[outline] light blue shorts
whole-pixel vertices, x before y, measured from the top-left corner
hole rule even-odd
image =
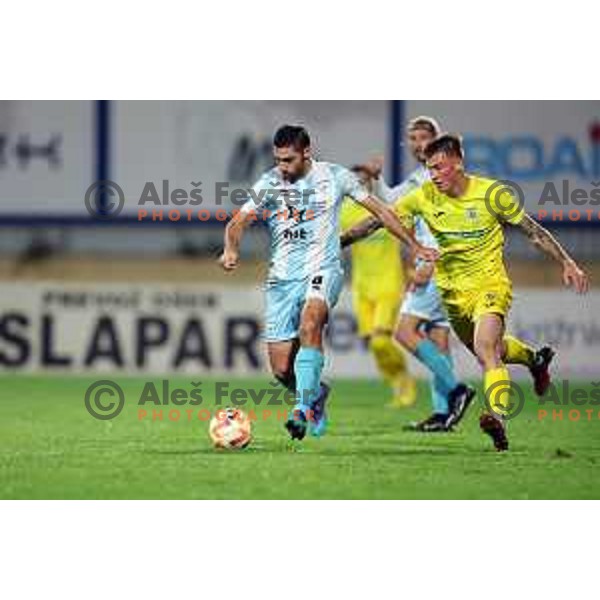
[[[430,280],[426,285],[417,287],[415,291],[408,292],[405,297],[400,309],[400,314],[405,314],[426,320],[430,324],[436,326],[449,328],[450,326],[441,298],[434,280]]]
[[[320,298],[326,303],[330,311],[335,307],[344,284],[344,273],[341,268],[335,267],[317,272],[304,279],[294,280],[282,280],[270,279],[265,282],[266,310],[263,339],[267,342],[283,341],[298,338],[301,313],[306,300],[313,298]]]

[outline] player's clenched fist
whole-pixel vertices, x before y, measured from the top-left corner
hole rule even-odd
[[[239,253],[226,249],[220,257],[219,261],[223,269],[228,272],[235,270],[239,264]]]
[[[439,256],[439,250],[432,248],[423,246],[420,244],[416,243],[413,250],[415,257],[423,260],[429,262],[434,262],[438,260]]]

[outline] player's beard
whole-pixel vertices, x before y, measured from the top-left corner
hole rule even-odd
[[[305,160],[302,164],[302,166],[297,173],[292,174],[288,173],[284,175],[284,174],[280,172],[282,178],[285,183],[293,184],[300,179],[306,174],[307,170],[307,163]]]

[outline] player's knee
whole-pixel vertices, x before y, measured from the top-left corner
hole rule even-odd
[[[380,353],[384,351],[389,347],[390,343],[390,334],[375,334],[370,337],[369,345],[371,349],[374,354]]]
[[[301,345],[320,345],[321,341],[321,333],[322,329],[320,324],[315,320],[308,320],[301,324],[299,334]]]
[[[494,340],[482,339],[484,340],[477,340],[474,348],[476,356],[481,365],[487,368],[493,368],[499,365],[500,361],[500,357],[498,351],[498,346]]]
[[[417,331],[415,331],[412,327],[401,324],[396,330],[394,334],[394,339],[400,344],[404,347],[413,350],[421,339]]]

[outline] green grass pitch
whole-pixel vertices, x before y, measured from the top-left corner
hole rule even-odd
[[[327,437],[290,443],[280,421],[275,418],[255,423],[253,444],[243,451],[215,451],[208,437],[208,423],[199,420],[172,422],[165,417],[170,407],[163,407],[164,421],[138,420],[138,400],[145,379],[112,377],[124,388],[126,399],[124,411],[112,421],[94,420],[86,411],[83,399],[87,386],[100,377],[78,377],[3,375],[0,403],[0,498],[94,499],[157,498],[190,499],[329,499],[600,498],[600,421],[596,406],[590,422],[583,411],[579,423],[567,420],[568,407],[563,407],[564,421],[538,420],[536,399],[529,393],[526,409],[508,425],[512,450],[504,455],[495,453],[488,438],[479,433],[477,418],[480,409],[475,404],[456,433],[426,435],[402,431],[403,424],[426,415],[429,409],[427,382],[420,383],[418,404],[412,409],[396,410],[385,407],[388,392],[381,382],[334,380],[330,410],[332,421]],[[203,377],[203,407],[184,406],[179,410],[212,408],[212,383]],[[238,380],[230,385],[249,387],[268,386],[268,379]],[[171,378],[171,386],[190,389],[190,378]]]

